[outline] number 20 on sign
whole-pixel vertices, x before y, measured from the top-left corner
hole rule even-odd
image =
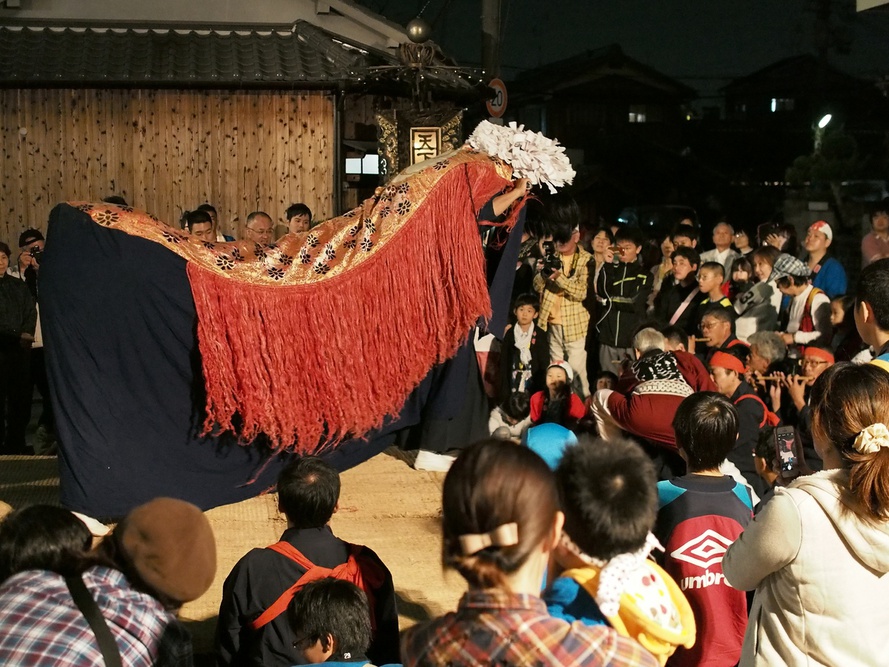
[[[493,117],[498,118],[502,117],[506,110],[508,98],[506,86],[503,81],[498,78],[492,80],[488,85],[494,92],[491,99],[487,101],[486,106],[488,113]]]

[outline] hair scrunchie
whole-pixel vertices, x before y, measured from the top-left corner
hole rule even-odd
[[[862,430],[856,437],[853,444],[856,451],[863,454],[869,454],[878,452],[883,447],[889,447],[889,429],[884,423],[875,423]]]

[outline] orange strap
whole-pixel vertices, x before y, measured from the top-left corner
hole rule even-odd
[[[375,568],[369,569],[374,563],[361,556],[362,546],[349,544],[350,554],[347,561],[331,569],[315,565],[291,544],[282,540],[266,548],[268,548],[290,559],[306,570],[296,583],[282,593],[277,600],[249,624],[252,630],[258,630],[276,618],[286,610],[297,591],[305,585],[314,581],[328,577],[349,581],[363,590],[367,595],[372,610],[373,608],[373,599],[370,587],[379,587],[382,583],[382,578]]]
[[[752,399],[758,402],[763,408],[764,412],[763,419],[759,426],[761,428],[766,425],[766,423],[773,427],[777,426],[780,422],[780,418],[774,413],[770,411],[764,401],[754,394],[747,394],[739,397],[734,403],[736,406],[742,399]]]

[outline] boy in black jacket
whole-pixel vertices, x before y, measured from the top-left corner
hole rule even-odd
[[[600,368],[604,370],[613,370],[618,366],[613,362],[628,358],[634,358],[632,339],[635,331],[645,318],[647,301],[651,288],[651,274],[644,269],[637,259],[642,250],[643,237],[639,228],[625,227],[618,230],[615,236],[618,249],[618,264],[606,264],[600,273],[597,292],[597,297],[602,315],[597,324],[600,346],[599,350]]]

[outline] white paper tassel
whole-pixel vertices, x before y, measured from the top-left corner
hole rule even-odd
[[[472,148],[503,160],[512,167],[515,178],[528,178],[533,185],[546,185],[551,193],[555,193],[557,188],[572,183],[575,173],[565,152],[565,148],[559,145],[557,140],[550,139],[538,132],[525,130],[523,126],[512,122],[507,126],[496,125],[488,121],[482,121],[471,134],[467,142]]]

